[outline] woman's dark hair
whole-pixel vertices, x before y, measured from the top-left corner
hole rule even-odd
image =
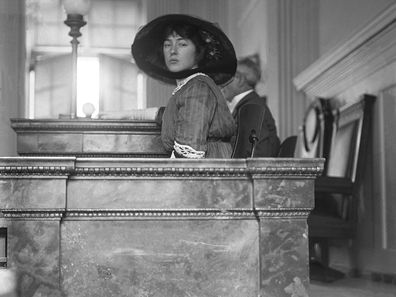
[[[203,39],[198,28],[194,26],[182,23],[171,23],[164,29],[161,42],[163,43],[168,37],[174,33],[176,33],[183,38],[188,39],[192,41],[196,48],[196,59],[198,67],[202,66],[201,63],[204,59],[206,53],[207,45]],[[161,48],[161,55],[163,58],[162,46]]]

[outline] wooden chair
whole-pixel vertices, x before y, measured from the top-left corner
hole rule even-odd
[[[297,141],[297,135],[293,135],[288,137],[281,143],[280,148],[278,155],[278,157],[285,157],[292,158],[295,156],[295,152]]]
[[[333,110],[329,100],[322,98],[318,98],[309,105],[305,114],[299,137],[298,157],[305,158],[325,158],[326,160],[324,167],[326,170],[327,164],[327,160],[329,156],[331,144],[331,138],[334,120]]]
[[[332,126],[329,153],[323,175],[315,180],[315,207],[308,219],[310,246],[310,255],[311,279],[326,281],[331,281],[341,278],[343,274],[329,267],[329,245],[331,240],[338,239],[351,239],[355,237],[356,229],[359,188],[364,170],[366,151],[371,138],[372,108],[376,97],[369,95],[365,95],[356,103],[333,111],[333,117],[334,121]]]

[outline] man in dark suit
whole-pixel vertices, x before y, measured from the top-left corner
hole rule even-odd
[[[231,112],[238,126],[238,133],[250,133],[252,126],[256,131],[257,143],[254,150],[254,157],[276,157],[279,151],[280,143],[274,119],[266,103],[266,100],[258,95],[255,90],[255,86],[260,79],[260,70],[256,63],[249,59],[245,58],[238,61],[237,70],[233,80],[222,89],[224,95],[227,100]],[[251,149],[248,141],[242,141],[243,148],[239,151],[244,152],[238,157],[250,157],[250,153]],[[238,135],[236,142],[238,142],[238,138],[248,139],[248,135]],[[249,109],[255,113],[255,117],[248,113]]]

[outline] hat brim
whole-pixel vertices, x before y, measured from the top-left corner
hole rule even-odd
[[[223,31],[219,27],[212,23],[202,19],[188,15],[182,14],[169,14],[157,18],[153,20],[140,29],[136,35],[131,48],[133,57],[138,67],[148,75],[154,78],[167,83],[175,83],[176,79],[182,79],[197,72],[201,72],[207,74],[219,85],[226,83],[234,76],[236,70],[237,62],[235,51],[231,42]],[[179,72],[172,72],[167,69],[160,53],[162,50],[163,42],[162,38],[166,27],[173,23],[181,23],[196,26],[202,32],[209,33],[209,36],[216,40],[211,45],[215,44],[216,48],[215,51],[217,55],[213,58],[204,58],[199,67]]]

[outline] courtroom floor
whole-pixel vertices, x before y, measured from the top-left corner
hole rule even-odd
[[[396,297],[396,284],[392,284],[380,282],[373,281],[368,279],[358,278],[347,278],[349,277],[330,283],[326,283],[315,281],[311,281],[310,288],[310,297]]]

